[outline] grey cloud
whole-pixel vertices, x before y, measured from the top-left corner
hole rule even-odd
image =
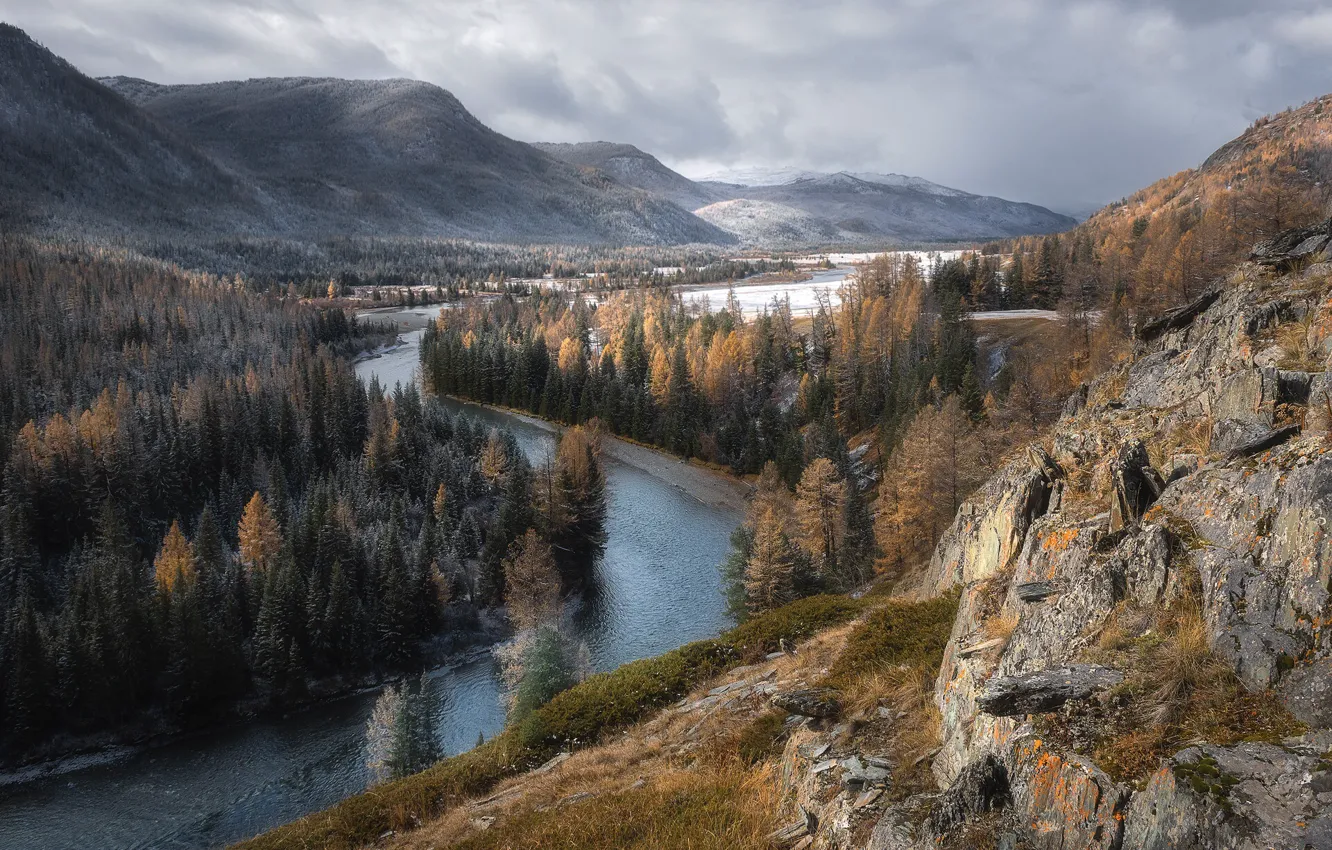
[[[593,4],[571,0],[384,0],[198,0],[187,5],[156,0],[0,0],[0,17],[23,27],[90,74],[127,73],[167,82],[268,75],[413,76],[450,88],[480,119],[519,139],[564,141],[594,139],[631,142],[671,163],[687,165],[788,165],[913,173],[960,188],[1059,205],[1108,201],[1199,161],[1256,117],[1332,90],[1325,59],[1332,46],[1332,16],[1327,17],[1326,42],[1306,25],[1309,15],[1332,12],[1332,0],[900,0],[725,0],[616,0]]]

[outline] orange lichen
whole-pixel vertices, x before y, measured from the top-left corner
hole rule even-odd
[[[1060,529],[1052,533],[1045,538],[1042,543],[1042,550],[1047,551],[1065,551],[1079,535],[1079,530],[1076,528]]]

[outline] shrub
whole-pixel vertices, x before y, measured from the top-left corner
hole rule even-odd
[[[831,670],[828,683],[834,687],[845,686],[859,676],[901,665],[923,665],[937,669],[942,660],[956,614],[958,599],[956,593],[922,602],[891,601],[882,607],[870,612],[848,637],[845,649]]]

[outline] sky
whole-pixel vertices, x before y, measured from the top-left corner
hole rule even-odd
[[[1307,0],[752,0],[191,0],[0,0],[0,20],[13,23],[91,76],[127,74],[169,84],[268,76],[410,77],[435,83],[453,92],[483,123],[523,141],[614,141],[635,144],[691,177],[728,167],[774,166],[912,174],[964,190],[1078,210],[1108,202],[1200,161],[1259,117],[1332,91],[1332,3]]]

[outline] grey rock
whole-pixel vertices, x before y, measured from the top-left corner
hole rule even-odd
[[[1213,289],[1186,305],[1169,311],[1157,318],[1144,323],[1136,329],[1135,335],[1140,341],[1148,342],[1156,339],[1170,331],[1186,327],[1219,299],[1221,293],[1220,289]]]
[[[1084,664],[1019,675],[994,677],[986,682],[977,700],[977,705],[980,710],[995,716],[1008,717],[1054,711],[1070,700],[1084,700],[1123,681],[1123,675],[1117,671],[1097,665]]]
[[[841,707],[832,690],[820,688],[812,688],[774,694],[771,699],[773,705],[790,713],[811,718],[834,718],[840,713]]]
[[[928,828],[936,834],[944,834],[971,816],[1002,808],[1011,802],[1007,768],[1000,760],[991,755],[987,755],[966,766],[953,783],[934,803],[930,810],[927,820]]]
[[[1025,603],[1035,603],[1042,602],[1058,592],[1058,588],[1050,581],[1034,581],[1021,583],[1015,587],[1015,593],[1020,600]]]
[[[1110,530],[1117,531],[1138,522],[1147,510],[1159,497],[1164,487],[1164,482],[1152,466],[1145,446],[1141,440],[1131,440],[1123,446],[1112,467],[1111,478],[1113,489]]]
[[[1014,735],[1005,754],[1010,793],[1012,825],[1020,831],[1021,846],[1033,850],[1067,850],[1073,848],[1116,850],[1133,846],[1122,842],[1124,809],[1130,797],[1130,789],[1116,783],[1084,758],[1056,751],[1027,730]]]
[[[1182,850],[1265,850],[1269,848],[1332,848],[1332,810],[1318,799],[1327,772],[1317,756],[1291,752],[1267,743],[1245,743],[1234,747],[1194,746],[1175,755],[1132,800],[1126,815],[1123,846],[1151,850],[1178,848]]]
[[[1235,447],[1229,452],[1228,457],[1233,460],[1252,456],[1277,446],[1297,436],[1300,432],[1300,427],[1296,425],[1289,425],[1270,431]]]
[[[1301,262],[1310,261],[1322,253],[1332,241],[1332,219],[1312,226],[1286,231],[1271,239],[1255,246],[1249,258],[1258,264],[1272,268],[1279,272],[1287,271]]]
[[[1185,453],[1172,456],[1165,465],[1162,471],[1162,476],[1167,486],[1197,471],[1201,464],[1202,459],[1200,455],[1191,453]]]

